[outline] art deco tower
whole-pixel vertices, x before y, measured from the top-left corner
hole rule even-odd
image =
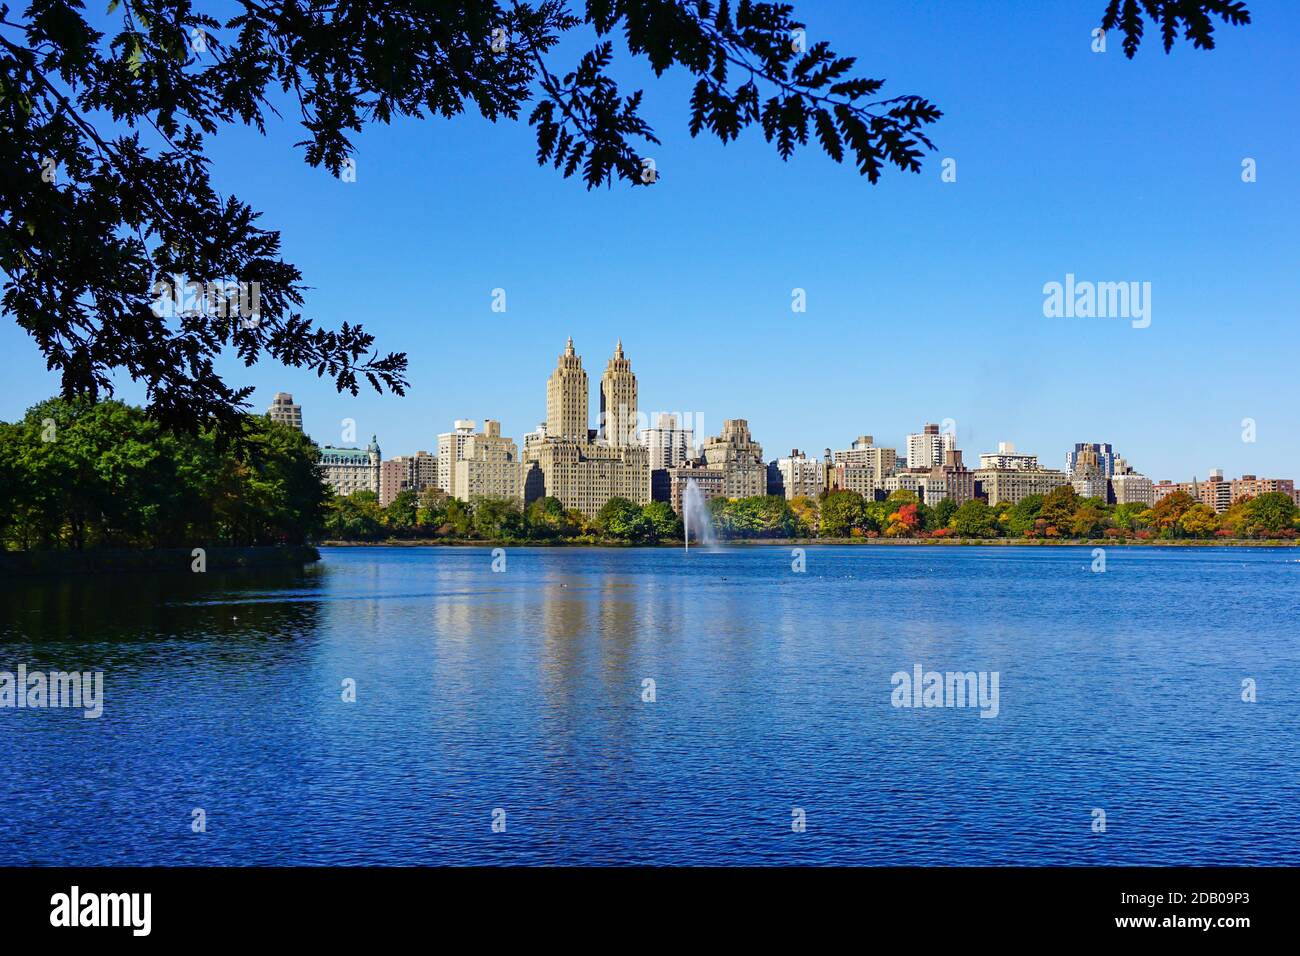
[[[552,438],[567,439],[585,443],[588,439],[588,398],[589,392],[588,379],[580,358],[575,352],[572,338],[569,337],[564,353],[559,357],[556,368],[547,381],[547,435]]]
[[[600,383],[601,436],[609,447],[622,448],[637,443],[636,425],[637,399],[637,382],[629,361],[624,356],[620,338],[613,356],[609,361]]]

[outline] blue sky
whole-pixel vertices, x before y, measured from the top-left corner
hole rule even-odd
[[[945,110],[922,174],[889,172],[877,187],[811,148],[784,164],[756,129],[729,146],[686,133],[689,79],[678,72],[657,81],[625,56],[620,79],[643,87],[661,145],[650,150],[662,177],[653,188],[591,191],[535,164],[533,132],[523,123],[492,126],[474,116],[370,127],[358,140],[356,183],[343,183],[301,161],[299,128],[285,121],[265,137],[237,128],[212,141],[215,183],[262,210],[311,287],[306,311],[326,325],[361,321],[386,349],[408,351],[412,386],[406,396],[339,395],[312,374],[265,361],[250,370],[233,360],[222,366],[234,383],[255,385],[259,411],[282,389],[302,404],[307,431],[323,444],[338,442],[341,419],[355,418],[362,443],[376,432],[386,456],[429,448],[456,418],[497,418],[517,440],[545,415],[545,380],[571,334],[594,386],[620,335],[639,379],[642,410],[697,411],[711,434],[728,418],[746,418],[769,458],[800,449],[844,448],[860,433],[895,447],[925,422],[953,418],[968,463],[1007,439],[1058,468],[1075,441],[1110,441],[1135,467],[1157,479],[1203,477],[1212,469],[1300,479],[1298,345],[1300,129],[1294,51],[1300,47],[1300,6],[1280,0],[1251,0],[1252,26],[1220,29],[1217,50],[1161,52],[1153,28],[1134,62],[1125,59],[1114,36],[1103,55],[1089,48],[1104,2],[796,2],[814,41],[858,55],[861,74],[888,79],[885,94],[921,93]],[[1151,282],[1151,326],[1135,330],[1126,319],[1044,318],[1042,286],[1069,273],[1082,280]],[[9,370],[0,394],[0,417],[11,419],[58,387],[30,340],[8,320],[0,331]],[[807,312],[791,312],[791,289],[806,289]],[[944,157],[957,160],[957,182],[939,179]],[[507,313],[491,311],[492,289],[506,289]],[[1245,157],[1257,161],[1258,182],[1240,180]],[[124,380],[118,396],[139,402],[143,391]],[[1242,442],[1243,418],[1256,421],[1257,441]]]

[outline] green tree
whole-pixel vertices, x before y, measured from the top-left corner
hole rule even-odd
[[[1145,504],[1137,502],[1131,502],[1117,505],[1111,517],[1111,523],[1117,528],[1127,531],[1135,530],[1143,525],[1141,516],[1148,508]]]
[[[1224,525],[1243,537],[1265,534],[1276,534],[1293,528],[1299,511],[1291,496],[1280,492],[1268,492],[1253,498],[1246,498],[1234,504],[1224,516]]]
[[[378,496],[374,491],[362,490],[347,496],[334,496],[326,509],[325,532],[328,538],[343,541],[358,541],[377,540],[383,536],[383,510],[379,504]]]
[[[418,523],[419,501],[419,495],[415,490],[406,489],[399,492],[384,510],[383,522],[392,534],[408,534],[414,531]]]
[[[420,492],[417,513],[417,525],[434,533],[439,533],[447,523],[448,503],[448,496],[442,489],[435,487],[428,487]]]
[[[867,514],[863,498],[859,493],[848,490],[837,490],[826,494],[821,501],[819,534],[824,537],[841,538],[850,536],[855,529],[861,531],[868,522]]]
[[[1014,504],[1007,513],[1007,519],[1006,526],[1008,533],[1020,537],[1034,531],[1044,503],[1044,495],[1032,494],[1026,496]]]
[[[933,508],[927,509],[925,516],[925,530],[931,531],[948,528],[953,517],[958,510],[958,505],[951,498],[945,497],[935,504]]]
[[[254,544],[300,543],[320,532],[327,493],[317,470],[318,451],[302,433],[259,417],[242,423],[243,438],[236,448],[220,446],[211,428],[194,434],[170,433],[140,409],[119,402],[53,399],[31,407],[21,421],[0,430],[0,455],[13,490],[4,531],[6,547],[174,546],[203,543]]]
[[[1051,490],[1043,499],[1038,519],[1045,521],[1049,528],[1055,528],[1060,534],[1069,534],[1075,512],[1079,507],[1081,500],[1073,486],[1066,484]]]
[[[1069,519],[1067,527],[1070,534],[1076,537],[1089,538],[1102,534],[1108,516],[1104,505],[1098,503],[1097,499],[1082,499],[1073,514]]]
[[[984,538],[996,536],[997,523],[994,511],[983,501],[977,499],[965,502],[953,512],[949,526],[962,538]]]
[[[644,537],[649,529],[649,522],[642,509],[626,498],[616,496],[610,498],[597,513],[595,523],[602,533],[611,538],[628,541],[638,540]]]
[[[445,523],[442,530],[447,534],[458,539],[466,539],[471,537],[475,528],[475,507],[473,503],[463,501],[456,498],[447,498],[445,508]]]
[[[524,537],[524,524],[523,515],[519,504],[515,499],[492,496],[481,496],[473,498],[473,529],[478,536],[491,540],[512,540]]]
[[[526,510],[526,523],[530,536],[540,539],[547,539],[576,536],[580,532],[581,526],[573,521],[572,515],[566,510],[558,498],[547,496],[533,501]]]
[[[657,501],[652,501],[643,506],[642,510],[648,539],[656,541],[678,539],[682,537],[682,524],[679,517],[667,502]]]

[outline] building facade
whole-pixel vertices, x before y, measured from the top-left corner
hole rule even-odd
[[[926,423],[922,433],[908,434],[907,439],[907,466],[911,469],[929,469],[944,464],[946,452],[955,449],[955,436],[950,432],[940,432],[939,425]]]
[[[875,446],[871,435],[864,435],[857,438],[850,449],[840,450],[832,452],[832,462],[835,467],[835,476],[836,487],[868,494],[864,487],[864,482],[869,473],[871,482],[870,491],[881,488],[884,479],[894,473],[898,466],[896,449]],[[847,466],[843,471],[840,466]],[[864,473],[863,468],[870,470]]]
[[[1038,457],[1034,454],[1016,453],[1014,443],[1008,442],[999,442],[997,452],[980,454],[979,470],[1007,470],[1016,469],[1035,470],[1039,468]]]
[[[457,497],[455,485],[458,472],[456,466],[463,456],[465,446],[473,435],[476,424],[474,420],[455,420],[452,432],[438,434],[438,487],[450,497]]]
[[[834,490],[842,490],[855,492],[868,499],[873,499],[878,486],[875,469],[871,465],[844,463],[833,464],[829,474],[830,487]]]
[[[1039,468],[981,468],[974,472],[977,495],[993,506],[1003,501],[1013,505],[1032,495],[1046,495],[1056,488],[1070,483],[1070,476],[1059,470]]]
[[[415,455],[398,456],[381,462],[379,493],[381,505],[387,507],[404,490],[419,492],[431,487],[438,487],[438,459],[426,451],[418,451]]]
[[[636,415],[638,404],[637,380],[631,369],[630,361],[624,356],[621,338],[617,341],[614,355],[610,358],[600,383],[600,416],[598,440],[611,447],[624,448],[640,444],[637,428]]]
[[[1110,480],[1115,505],[1132,504],[1139,504],[1149,507],[1154,506],[1156,499],[1154,485],[1150,478],[1132,471],[1116,473]]]
[[[323,482],[338,495],[347,496],[359,491],[370,491],[379,494],[381,483],[381,455],[376,436],[372,436],[372,440],[367,449],[322,447],[319,467]]]
[[[456,478],[453,484],[455,497],[467,501],[480,497],[505,498],[522,502],[524,495],[523,464],[514,441],[501,435],[499,422],[487,418],[484,422],[483,433],[471,434],[461,449],[461,455],[456,464]]]
[[[752,439],[746,419],[724,420],[722,434],[708,438],[704,443],[702,453],[705,467],[723,472],[723,496],[729,498],[764,496],[767,492],[767,467],[763,460],[762,446]]]
[[[303,430],[301,406],[294,404],[292,395],[288,393],[278,392],[274,397],[272,402],[266,413],[271,420],[291,427],[301,431]]]
[[[672,469],[684,463],[694,455],[694,440],[693,429],[680,427],[678,415],[661,412],[656,423],[641,432],[641,443],[646,447],[649,465],[652,471]]]
[[[601,381],[602,435],[588,429],[588,378],[570,337],[547,383],[547,419],[544,428],[528,436],[525,443],[523,493],[527,502],[544,495],[556,498],[567,508],[575,508],[592,518],[611,497],[624,497],[639,505],[651,501],[651,478],[647,449],[639,441],[635,432],[637,391],[635,376],[619,342]]]
[[[1104,477],[1108,478],[1115,473],[1117,458],[1112,445],[1108,443],[1076,443],[1073,450],[1067,453],[1065,470],[1072,475],[1077,469],[1080,458],[1085,452],[1091,452],[1095,457],[1094,462]]]
[[[669,503],[677,514],[682,514],[682,499],[687,485],[693,481],[705,501],[724,496],[724,476],[722,470],[707,468],[698,460],[668,470],[670,485]]]
[[[769,466],[768,494],[782,494],[787,500],[799,497],[815,498],[826,489],[826,467],[821,461],[809,458],[798,449],[794,449],[789,456],[778,459]]]
[[[1070,474],[1070,482],[1079,496],[1083,498],[1097,498],[1108,502],[1110,492],[1109,475],[1099,452],[1090,446],[1076,446],[1077,451],[1070,456],[1073,461],[1073,467]],[[1113,458],[1110,465],[1113,469]]]
[[[1259,478],[1254,475],[1244,475],[1238,479],[1226,480],[1219,469],[1214,469],[1206,481],[1174,482],[1163,480],[1153,487],[1154,499],[1158,501],[1177,491],[1183,491],[1197,501],[1207,505],[1219,513],[1226,511],[1234,502],[1247,497],[1252,498],[1268,492],[1279,492],[1288,495],[1300,505],[1300,499],[1292,479]]]

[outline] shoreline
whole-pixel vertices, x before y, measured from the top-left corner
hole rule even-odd
[[[830,538],[748,539],[721,539],[718,544],[725,547],[766,546],[828,546],[981,547],[1144,547],[1168,548],[1189,547],[1267,547],[1290,548],[1300,547],[1300,539],[1156,539],[1146,540],[1124,539],[1013,539],[1005,538],[983,539]],[[533,541],[500,539],[390,539],[379,541],[351,541],[329,540],[317,542],[318,547],[344,548],[389,547],[498,547],[682,549],[683,541],[649,543],[637,543],[615,540],[578,541],[544,540]]]
[[[159,573],[194,574],[194,548],[134,549],[112,548],[99,550],[15,551],[0,552],[0,572],[6,576],[29,577],[86,574]],[[204,551],[205,573],[267,567],[282,567],[317,562],[322,558],[316,547],[309,545],[281,546],[212,547],[199,545]]]

